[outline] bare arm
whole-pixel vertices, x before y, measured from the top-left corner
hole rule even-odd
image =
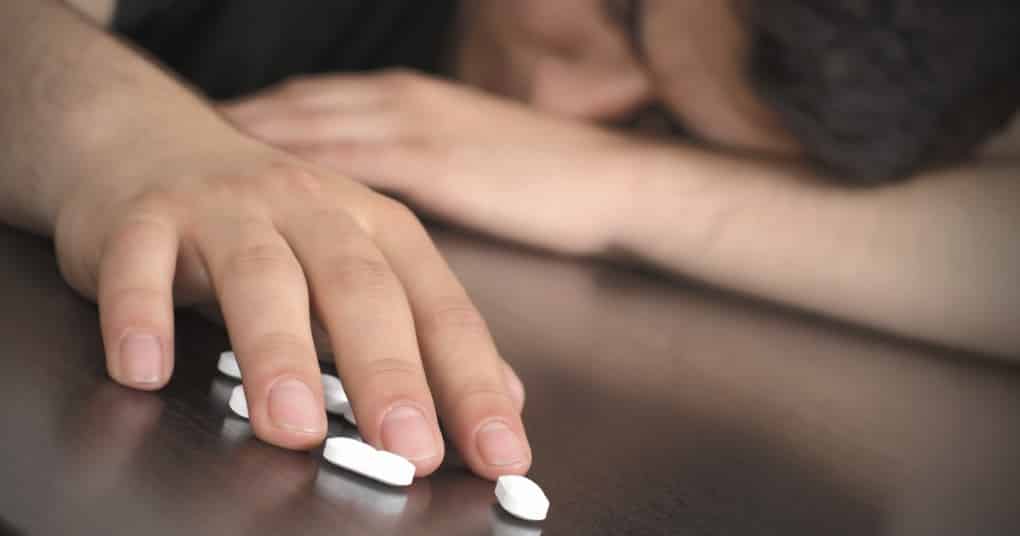
[[[614,243],[652,263],[724,286],[897,333],[940,343],[1006,355],[1020,355],[1020,286],[1016,279],[1020,272],[1020,160],[991,160],[914,179],[886,188],[856,190],[824,185],[807,170],[796,166],[746,161],[673,147],[662,149],[637,169],[649,171],[635,182],[635,204],[625,231],[615,236]]]
[[[205,103],[134,53],[57,1],[46,0],[10,0],[0,6],[0,70],[6,82],[0,85],[0,222],[51,235],[60,203],[86,175],[102,174],[127,163],[113,161],[112,155],[137,155],[140,149],[152,159],[167,157],[177,141],[194,137],[195,133],[228,130]],[[100,2],[94,2],[90,7],[98,9]]]
[[[675,143],[651,143],[579,123],[558,119],[463,88],[407,74],[307,79],[223,108],[226,114],[248,132],[301,155],[332,166],[381,189],[396,192],[416,206],[439,217],[498,236],[565,253],[599,255],[624,252],[641,261],[730,288],[903,335],[986,352],[1020,357],[1020,159],[999,146],[996,157],[884,188],[854,190],[827,185],[803,165],[759,161],[718,154]],[[305,103],[339,101],[339,95],[362,106],[321,106],[319,115],[308,113]]]
[[[54,237],[64,278],[82,294],[97,301],[109,374],[123,385],[149,390],[162,388],[174,372],[174,306],[217,303],[240,365],[252,427],[258,437],[281,446],[303,450],[320,444],[327,431],[323,387],[311,329],[312,310],[328,331],[362,436],[372,444],[414,460],[418,476],[434,472],[445,454],[438,418],[471,468],[488,478],[527,472],[532,456],[520,415],[524,391],[497,351],[481,317],[418,221],[405,207],[345,178],[239,134],[199,97],[64,4],[51,0],[2,0],[0,10],[0,221]]]

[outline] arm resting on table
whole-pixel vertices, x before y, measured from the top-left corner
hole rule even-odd
[[[953,346],[1012,356],[1020,355],[1020,167],[1018,160],[990,161],[921,176],[899,184],[867,189],[853,189],[823,183],[803,167],[746,160],[675,147],[661,147],[641,165],[642,173],[630,187],[635,193],[626,228],[616,235],[615,245],[649,263],[727,287],[900,334]]]

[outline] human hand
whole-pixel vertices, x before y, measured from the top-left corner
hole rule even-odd
[[[243,374],[253,429],[260,439],[288,448],[305,449],[319,445],[326,432],[324,405],[311,327],[313,312],[326,328],[364,439],[412,460],[419,476],[434,472],[445,454],[438,417],[471,468],[485,478],[527,471],[532,457],[520,415],[524,389],[498,354],[484,322],[417,219],[404,206],[357,183],[230,131],[155,162],[134,154],[74,190],[63,202],[56,221],[56,245],[62,274],[75,289],[98,302],[109,373],[117,382],[139,389],[159,389],[173,374],[173,307],[218,302]]]
[[[314,162],[321,163],[373,187],[395,194],[418,208],[448,220],[500,236],[567,253],[592,254],[609,249],[614,233],[623,228],[636,170],[631,166],[641,146],[629,137],[584,122],[548,115],[467,87],[413,73],[396,71],[382,74],[327,76],[293,80],[259,94],[218,107],[226,118],[248,134]]]

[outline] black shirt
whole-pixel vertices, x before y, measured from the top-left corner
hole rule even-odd
[[[113,30],[157,58],[166,66],[214,99],[232,98],[249,93],[294,75],[344,71],[361,71],[400,66],[436,73],[443,50],[451,34],[455,15],[455,0],[118,0]]]

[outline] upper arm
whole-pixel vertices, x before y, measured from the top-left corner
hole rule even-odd
[[[118,0],[63,0],[66,4],[90,20],[103,27],[108,27],[112,24],[115,11]]]

